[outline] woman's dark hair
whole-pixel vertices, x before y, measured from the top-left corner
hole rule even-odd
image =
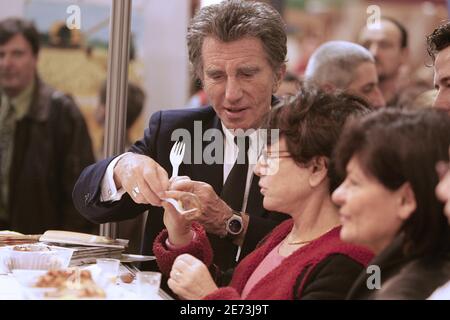
[[[333,149],[337,142],[344,124],[349,117],[358,116],[371,112],[371,109],[365,100],[355,96],[343,93],[325,93],[317,89],[312,88],[308,88],[308,91],[302,90],[295,96],[287,96],[275,107],[270,112],[267,117],[264,128],[269,129],[279,129],[279,138],[284,138],[289,152],[297,163],[302,164],[306,164],[315,157],[325,157],[330,159],[332,154]],[[333,164],[328,166],[328,176],[330,180],[330,194],[339,185],[341,181],[335,172]],[[268,144],[274,143],[269,135]]]
[[[448,251],[450,246],[450,229],[443,213],[443,205],[436,197],[434,190],[439,180],[435,168],[437,162],[442,160],[449,161],[448,148],[450,144],[450,119],[446,113],[436,110],[414,110],[384,109],[348,123],[335,150],[335,162],[338,173],[344,177],[346,166],[352,157],[356,156],[366,174],[373,177],[390,190],[396,190],[405,183],[409,183],[414,193],[417,207],[408,220],[406,220],[401,229],[405,234],[403,250],[408,256],[420,256]]]
[[[23,35],[23,36],[31,46],[32,50],[34,56],[37,56],[40,48],[39,35],[37,30],[32,22],[17,18],[9,18],[4,20],[0,21],[0,45],[6,44],[10,39],[19,34]]]

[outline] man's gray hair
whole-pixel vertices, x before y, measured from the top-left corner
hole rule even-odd
[[[333,85],[338,89],[345,90],[353,80],[356,68],[362,63],[367,62],[375,63],[373,56],[367,49],[358,44],[346,41],[330,41],[323,44],[315,50],[310,58],[305,71],[305,80],[307,85],[316,85],[320,87],[328,83]]]
[[[260,2],[240,0],[232,0],[228,1],[224,1],[219,4],[207,6],[201,9],[194,17],[188,29],[187,38],[187,42],[189,54],[189,58],[197,75],[201,75],[202,71],[202,48],[203,42],[206,37],[211,37],[223,42],[229,42],[241,39],[247,37],[254,37],[260,39],[267,56],[268,60],[274,71],[279,69],[286,61],[287,45],[286,26],[281,16],[274,8],[267,4]]]

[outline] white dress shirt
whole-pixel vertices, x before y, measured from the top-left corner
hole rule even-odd
[[[104,176],[102,180],[101,187],[101,191],[100,200],[101,202],[116,201],[120,200],[125,192],[126,192],[124,188],[117,189],[116,185],[113,178],[114,173],[113,171],[115,166],[120,159],[124,156],[130,153],[129,151],[118,156],[112,160],[108,166]]]
[[[253,171],[256,165],[259,156],[263,146],[261,135],[259,130],[255,130],[250,134],[248,136],[250,140],[250,145],[248,151],[248,158],[249,162],[247,174],[246,184],[242,208],[242,211],[245,212],[247,207],[248,198],[253,175]],[[223,180],[223,184],[225,184],[227,178],[237,158],[239,150],[238,146],[234,143],[234,136],[232,132],[228,129],[222,124],[222,126],[225,138],[224,151]]]

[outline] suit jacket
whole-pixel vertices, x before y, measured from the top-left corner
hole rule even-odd
[[[399,300],[408,299],[423,300],[430,296],[434,290],[446,283],[450,277],[450,254],[440,256],[424,257],[406,257],[402,251],[403,237],[401,234],[384,250],[368,264],[379,266],[381,273],[381,288],[368,289],[367,281],[374,273],[362,272],[356,280],[348,294],[347,299],[370,299],[381,300],[392,299]],[[373,277],[368,281],[373,284]]]
[[[280,265],[272,270],[255,284],[245,299],[256,300],[266,299],[275,300],[314,299],[344,299],[353,282],[373,256],[371,252],[361,247],[342,242],[339,237],[340,227],[336,227],[304,247],[300,248],[282,261]],[[291,219],[277,226],[261,245],[236,266],[230,286],[222,287],[208,295],[204,298],[209,300],[239,299],[246,284],[253,272],[269,253],[289,234],[293,226],[293,220]],[[197,235],[196,239],[186,246],[172,250],[166,249],[165,242],[168,236],[167,231],[163,231],[155,240],[154,249],[160,268],[165,274],[169,274],[175,258],[182,253],[190,253],[208,265],[210,264],[212,255],[210,247],[201,226],[194,226]]]
[[[9,185],[9,199],[8,203],[10,219],[7,223],[12,230],[28,234],[38,234],[50,229],[59,229],[84,232],[94,232],[95,225],[79,215],[72,202],[71,195],[75,182],[83,168],[95,161],[90,138],[84,119],[73,99],[56,91],[37,79],[30,108],[25,117],[17,122],[14,141],[14,146]]]
[[[201,158],[201,163],[195,165],[191,150],[190,143],[192,143],[192,150],[196,149],[198,154],[203,154],[203,149],[212,142],[202,139],[204,131],[212,128],[222,130],[220,121],[212,107],[199,108],[159,111],[152,116],[143,138],[132,146],[130,151],[149,156],[160,164],[167,172],[171,173],[171,166],[169,158],[171,148],[177,137],[171,138],[174,130],[179,129],[178,133],[186,133],[190,135],[191,139],[184,140],[187,145],[184,159],[179,169],[179,175],[188,175],[192,180],[203,181],[211,185],[219,196],[223,185],[223,164],[205,164]],[[148,209],[149,212],[141,251],[145,254],[152,254],[152,243],[159,232],[164,228],[162,208],[136,204],[127,193],[120,201],[109,203],[100,202],[101,182],[108,165],[114,158],[109,158],[88,167],[83,171],[74,188],[73,197],[75,205],[81,214],[95,223],[118,221],[135,217]],[[287,216],[268,212],[262,208],[262,196],[259,191],[258,182],[258,177],[254,175],[250,189],[247,210],[250,216],[250,221],[246,236],[241,253],[241,258],[254,249],[259,241],[282,220]],[[235,265],[236,247],[231,240],[209,235],[214,252],[221,252],[216,255],[215,262],[221,270],[225,270]],[[155,264],[146,268],[156,268]]]

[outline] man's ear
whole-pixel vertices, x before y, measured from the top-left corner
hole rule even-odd
[[[195,81],[200,85],[200,88],[203,88],[203,74],[197,73],[196,72],[196,77]]]
[[[415,195],[409,182],[406,182],[400,187],[398,191],[399,201],[400,202],[398,214],[399,218],[403,220],[407,220],[417,208],[417,205]]]
[[[286,64],[282,64],[275,74],[274,84],[272,90],[274,94],[277,91],[281,84],[284,78],[286,71]]]
[[[321,157],[318,157],[314,158],[310,164],[310,169],[311,173],[309,177],[309,183],[311,187],[316,187],[322,183],[327,177],[328,171],[328,159],[325,157],[319,156]]]

